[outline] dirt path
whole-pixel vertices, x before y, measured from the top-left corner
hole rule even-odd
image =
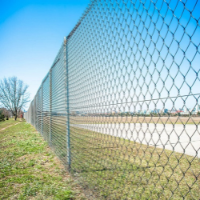
[[[2,131],[12,126],[19,124],[19,122],[13,125],[8,126],[4,128],[0,129],[0,131]]]

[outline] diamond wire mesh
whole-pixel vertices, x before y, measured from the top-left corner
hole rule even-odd
[[[55,60],[54,64],[52,68],[52,145],[60,159],[66,164],[66,157],[67,153],[66,142],[66,104],[65,83],[65,66],[66,68],[65,59],[65,53],[64,46],[62,46]]]
[[[43,83],[35,98],[37,108],[31,106],[26,115],[27,121],[35,124],[59,157],[83,187],[88,197],[102,199],[200,199],[200,169],[199,165],[200,149],[200,132],[199,126],[200,120],[199,103],[200,68],[198,62],[200,58],[200,30],[199,19],[200,1],[152,1],[148,0],[124,1],[92,1],[92,2],[77,25],[62,46],[54,62],[47,79]],[[37,109],[37,116],[34,122],[29,119],[33,117],[35,109]]]
[[[38,107],[37,111],[38,123],[38,130],[42,135],[42,89],[40,86],[40,88],[37,95],[38,99]]]
[[[49,141],[50,122],[50,81],[49,74],[48,74],[43,83],[43,91],[42,89],[43,93],[43,113],[42,111],[43,117],[43,136],[45,139],[45,140]]]

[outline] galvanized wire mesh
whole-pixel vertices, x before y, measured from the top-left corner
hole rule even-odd
[[[199,63],[200,57],[200,1],[179,1],[147,0],[125,1],[97,0],[91,2],[83,16],[64,42],[48,74],[45,78],[26,115],[26,120],[35,126],[47,141],[72,174],[83,187],[87,195],[94,199],[200,199],[200,110],[200,67]]]

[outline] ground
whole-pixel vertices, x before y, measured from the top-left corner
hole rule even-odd
[[[153,199],[191,199],[200,199],[200,159],[194,157],[168,150],[166,150],[128,140],[97,132],[80,128],[74,125],[71,129],[71,147],[72,160],[71,162],[72,174],[79,179],[81,184],[93,191],[100,199],[125,199],[129,200],[136,199],[140,200]]]
[[[11,119],[5,122],[0,122],[0,199],[18,199],[22,200],[29,199],[65,199],[85,199],[79,188],[66,172],[58,159],[48,147],[47,144],[35,129],[29,124],[25,122],[15,121]],[[11,126],[3,130],[1,130],[7,126]]]
[[[0,122],[0,130],[12,125],[13,125],[19,122],[19,119],[16,120],[18,121],[15,121],[12,119],[8,120],[7,120]]]
[[[97,199],[131,199],[164,199],[162,200],[171,198],[175,199],[200,199],[200,164],[199,166],[200,159],[168,150],[161,149],[132,141],[93,131],[80,128],[76,126],[70,126],[71,142],[71,174],[76,181],[77,179],[87,194],[93,193]],[[0,131],[0,199],[84,199],[81,189],[66,173],[59,161],[39,134],[32,126],[24,122],[17,122],[19,124]],[[66,158],[66,133],[66,127],[61,125],[60,121],[52,120],[53,133],[52,148],[59,150],[63,150],[62,154],[58,154],[60,159]],[[48,130],[46,126],[50,126],[44,124],[43,130]],[[47,133],[45,139],[49,139]]]

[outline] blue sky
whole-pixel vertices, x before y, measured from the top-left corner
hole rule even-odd
[[[75,33],[70,39],[70,50],[69,54],[71,78],[72,82],[70,86],[72,90],[77,87],[78,94],[73,99],[82,102],[84,98],[89,98],[90,100],[112,102],[123,101],[121,102],[140,101],[171,97],[164,106],[162,101],[148,104],[152,104],[151,109],[156,106],[160,108],[165,107],[169,109],[175,108],[178,109],[186,105],[191,108],[200,103],[199,93],[200,75],[199,58],[200,60],[200,14],[199,10],[200,6],[200,0],[184,1],[175,0],[171,1],[154,0],[146,0],[143,6],[140,0],[135,3],[124,3],[119,0],[120,3],[110,4],[110,1],[97,1],[94,7],[83,21]],[[90,1],[88,0],[39,1],[4,1],[0,0],[0,80],[4,77],[16,76],[30,86],[31,100],[32,100],[38,89],[43,79],[49,70],[61,46],[64,36],[67,36],[74,27],[83,13]],[[91,77],[89,82],[85,81],[84,72],[88,77],[91,70]],[[93,94],[96,89],[101,98],[103,93],[103,98],[102,100]],[[95,74],[100,75],[103,69],[102,77],[97,80]],[[91,83],[92,89],[90,98],[88,89]],[[184,95],[190,95],[190,97],[178,98],[175,97]],[[102,81],[104,86],[100,89],[94,85],[100,86]],[[91,67],[89,60],[94,63]],[[117,84],[113,80],[118,81],[118,86],[116,89]],[[79,96],[84,93],[84,97]],[[107,89],[111,86],[112,90]],[[138,108],[141,107],[137,102]],[[125,23],[129,23],[128,27]],[[124,21],[125,16],[127,21]]]
[[[76,31],[69,40],[68,52],[69,76],[70,109],[92,112],[106,112],[111,109],[115,110],[134,111],[152,109],[183,109],[186,107],[192,109],[200,102],[199,88],[200,84],[200,67],[199,63],[200,57],[200,16],[199,12],[200,6],[200,1],[183,1],[175,0],[169,1],[157,0],[133,1],[119,1],[112,3],[109,1],[97,1]]]
[[[27,84],[29,85],[29,91],[31,95],[31,100],[33,99],[43,79],[49,70],[56,55],[63,41],[64,36],[67,36],[76,24],[90,1],[91,0],[13,0],[0,0],[0,78],[16,76]]]

